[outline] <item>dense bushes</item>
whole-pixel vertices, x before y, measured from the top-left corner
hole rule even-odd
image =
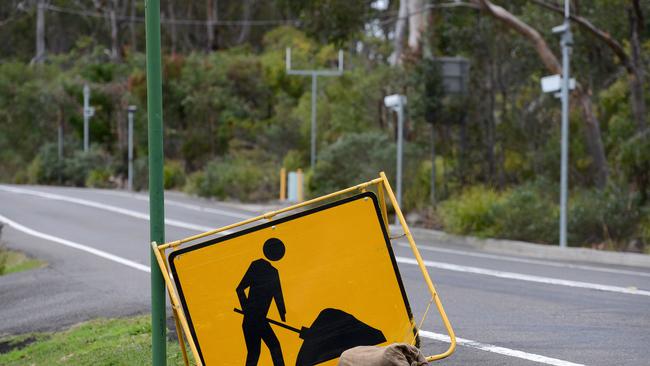
[[[439,212],[446,230],[459,234],[465,234],[483,237],[493,237],[547,243],[557,243],[559,213],[557,192],[547,189],[551,185],[544,181],[538,181],[500,192],[480,186],[471,187],[461,194],[442,203]],[[621,249],[625,247],[629,238],[636,237],[644,238],[646,230],[637,195],[616,187],[610,187],[605,190],[578,190],[571,192],[568,216],[568,240],[570,245],[581,246],[602,243]]]
[[[57,146],[54,144],[46,144],[39,151],[39,152],[26,169],[26,173],[18,176],[18,182],[24,182],[32,184],[59,184],[77,186],[86,186],[101,187],[105,188],[113,186],[110,180],[113,170],[113,161],[112,157],[100,149],[94,148],[86,153],[80,150],[75,151],[72,156],[64,157],[61,161],[58,157]]]
[[[275,198],[279,189],[279,183],[277,178],[278,168],[272,164],[261,164],[245,158],[228,156],[210,161],[203,171],[197,172],[190,176],[186,185],[186,191],[206,197],[215,197],[221,199],[237,199],[243,201],[259,201]]]
[[[552,243],[557,240],[558,211],[555,203],[558,196],[553,192],[546,191],[548,182],[543,181],[523,185],[503,193],[499,202],[492,209],[491,213],[496,221],[493,235],[510,239]]]
[[[365,181],[376,178],[379,171],[385,171],[393,177],[395,169],[395,146],[386,135],[376,132],[352,134],[345,135],[329,147],[325,148],[319,156],[310,184],[310,192],[315,196],[332,192]]]
[[[495,232],[496,221],[493,214],[494,207],[499,204],[501,197],[498,193],[491,189],[481,186],[475,186],[468,189],[458,196],[443,202],[440,207],[440,213],[442,217],[445,229],[451,232],[459,234],[470,234],[482,237],[493,236]]]
[[[168,189],[181,188],[185,183],[185,175],[184,168],[181,162],[172,160],[165,162],[163,170],[163,181],[164,189]]]

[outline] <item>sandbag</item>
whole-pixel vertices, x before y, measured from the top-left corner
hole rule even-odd
[[[385,347],[373,346],[361,346],[352,348],[342,353],[339,359],[338,366],[423,366],[428,365],[424,356],[418,348],[412,345],[404,343],[396,343]]]

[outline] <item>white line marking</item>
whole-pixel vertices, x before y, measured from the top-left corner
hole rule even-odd
[[[584,364],[580,364],[540,355],[488,344],[486,344],[467,339],[456,337],[457,344],[468,347],[512,357],[518,358],[549,365],[560,366],[584,366]],[[450,343],[450,339],[447,335],[430,332],[431,331],[420,330],[418,334],[422,337],[439,341]]]
[[[425,267],[428,267],[459,272],[470,273],[500,278],[518,280],[546,284],[563,286],[596,290],[619,293],[646,296],[650,296],[650,291],[641,290],[634,288],[629,288],[614,286],[552,278],[524,274],[511,272],[507,272],[481,268],[424,260]],[[417,261],[413,258],[401,257],[397,256],[395,260],[399,263],[418,265]]]
[[[26,234],[47,240],[92,254],[129,267],[145,272],[150,272],[150,267],[100,250],[81,244],[47,234],[31,229],[5,217],[5,216],[0,215],[0,221],[4,222],[13,228]]]
[[[650,277],[650,273],[618,269],[605,268],[593,266],[568,263],[562,263],[540,260],[505,256],[483,253],[478,253],[467,251],[436,247],[424,245],[418,245],[418,249],[426,251],[430,251],[443,253],[460,255],[483,258],[531,264],[536,264],[555,267],[577,269],[602,272],[637,276]],[[398,246],[410,248],[409,244],[403,243],[397,243]]]
[[[29,228],[5,217],[6,216],[0,215],[0,221],[21,232],[66,246],[71,248],[80,250],[88,253],[140,271],[150,273],[150,267],[110,253],[68,240],[40,232]],[[530,353],[482,343],[462,338],[457,337],[457,344],[485,351],[551,365],[560,366],[585,366],[583,365]],[[423,337],[449,343],[450,341],[449,336],[422,330],[418,333]],[[75,200],[72,202],[87,205],[91,203],[90,207],[96,207],[96,205],[106,206],[91,201],[81,200],[65,197],[65,200]],[[131,211],[109,206],[106,207],[110,207],[109,211],[112,211],[133,216],[133,212],[126,213],[122,211]],[[418,264],[409,258],[397,257],[397,261],[401,263]],[[431,266],[435,262],[425,261],[426,266]],[[142,218],[147,215],[136,213],[138,218]],[[51,197],[52,194],[42,193],[53,199],[61,199]],[[74,201],[84,201],[84,203],[76,202]]]
[[[50,241],[100,257],[129,267],[140,271],[150,273],[150,267],[97,249],[37,231],[20,224],[4,216],[0,215],[0,221],[5,223],[11,227],[26,234]],[[570,362],[538,355],[496,346],[482,343],[457,337],[457,344],[485,351],[547,364],[559,366],[581,366],[583,365]],[[419,334],[423,337],[449,343],[450,341],[449,337],[445,335],[423,330],[419,330]]]
[[[104,210],[120,214],[149,221],[149,215],[135,211],[84,199],[77,198],[56,194],[32,190],[5,186],[0,186],[0,190],[2,190],[13,193],[31,195],[43,198],[68,202]],[[176,227],[202,232],[210,231],[216,228],[210,227],[190,223],[172,219],[165,219],[165,224]],[[232,231],[224,231],[220,234],[227,234],[232,233]]]
[[[165,205],[174,206],[196,211],[209,213],[241,219],[248,219],[257,215],[249,215],[218,209],[192,204],[182,202],[170,199],[166,197],[165,200]],[[94,190],[94,192],[107,195],[112,195],[136,199],[148,202],[149,198],[148,196],[135,193],[130,193],[113,191],[103,190]]]

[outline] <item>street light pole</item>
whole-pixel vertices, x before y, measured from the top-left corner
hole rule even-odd
[[[311,90],[311,124],[310,141],[311,145],[310,150],[310,165],[312,170],[314,169],[316,161],[317,129],[316,119],[317,95],[317,80],[318,76],[341,76],[343,73],[343,52],[339,49],[338,56],[338,68],[334,70],[295,70],[291,68],[291,49],[286,47],[285,62],[287,75],[294,75],[311,76],[312,81]]]
[[[570,29],[570,1],[564,0],[565,9],[562,39],[561,40],[562,52],[562,83],[561,88],[562,110],[561,135],[561,176],[560,209],[560,248],[567,248],[567,211],[568,189],[568,157],[569,123],[569,116],[570,56],[571,48],[573,41]]]
[[[400,100],[400,104],[397,110],[398,123],[397,152],[397,178],[396,187],[397,201],[401,209],[402,201],[402,182],[403,160],[403,138],[404,140],[403,131],[403,106]],[[396,225],[399,224],[399,219],[396,215]]]
[[[396,162],[397,166],[396,177],[396,199],[399,206],[401,207],[402,199],[402,181],[403,159],[403,151],[404,107],[406,106],[407,100],[406,96],[397,94],[384,97],[384,102],[385,106],[396,112],[398,117],[397,126],[397,151]],[[399,224],[399,219],[396,215],[395,220],[396,225]]]
[[[128,108],[128,180],[127,187],[129,191],[133,191],[133,132],[134,114],[137,109],[135,105],[130,105]]]

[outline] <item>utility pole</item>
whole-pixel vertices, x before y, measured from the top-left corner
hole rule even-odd
[[[95,109],[89,105],[90,99],[90,89],[87,84],[85,84],[83,90],[84,105],[83,107],[84,127],[83,125],[84,131],[84,152],[88,152],[89,148],[89,118],[94,115]]]
[[[401,207],[402,188],[403,146],[403,131],[404,107],[406,106],[407,100],[406,96],[397,94],[384,97],[384,102],[385,106],[396,112],[398,117],[397,136],[397,155],[396,159],[397,163],[396,182],[396,197],[398,205]],[[395,224],[399,225],[399,219],[396,214],[395,220]]]
[[[570,53],[572,48],[573,40],[570,28],[570,2],[566,0],[564,2],[565,8],[564,21],[563,25],[553,28],[554,33],[562,33],[561,39],[562,55],[562,79],[561,90],[562,110],[561,133],[561,176],[560,209],[560,223],[559,244],[561,248],[567,248],[567,211],[568,189],[568,154],[569,132],[569,99],[570,77]]]
[[[160,0],[145,0],[146,55],[147,97],[148,132],[149,186],[150,241],[160,244],[165,242],[164,209],[163,167],[163,138],[161,45],[160,22]],[[151,282],[152,366],[166,366],[166,311],[165,286],[161,271],[150,245],[150,252]]]
[[[128,174],[127,187],[129,191],[133,191],[133,133],[134,115],[137,109],[136,105],[130,105],[128,108],[128,169]]]
[[[316,122],[317,80],[318,76],[341,76],[343,73],[343,54],[342,50],[339,50],[338,55],[338,68],[334,70],[291,70],[291,49],[286,47],[285,63],[286,61],[286,71],[288,75],[294,75],[311,76],[311,141],[310,164],[312,171],[314,169],[316,161],[317,126]]]

